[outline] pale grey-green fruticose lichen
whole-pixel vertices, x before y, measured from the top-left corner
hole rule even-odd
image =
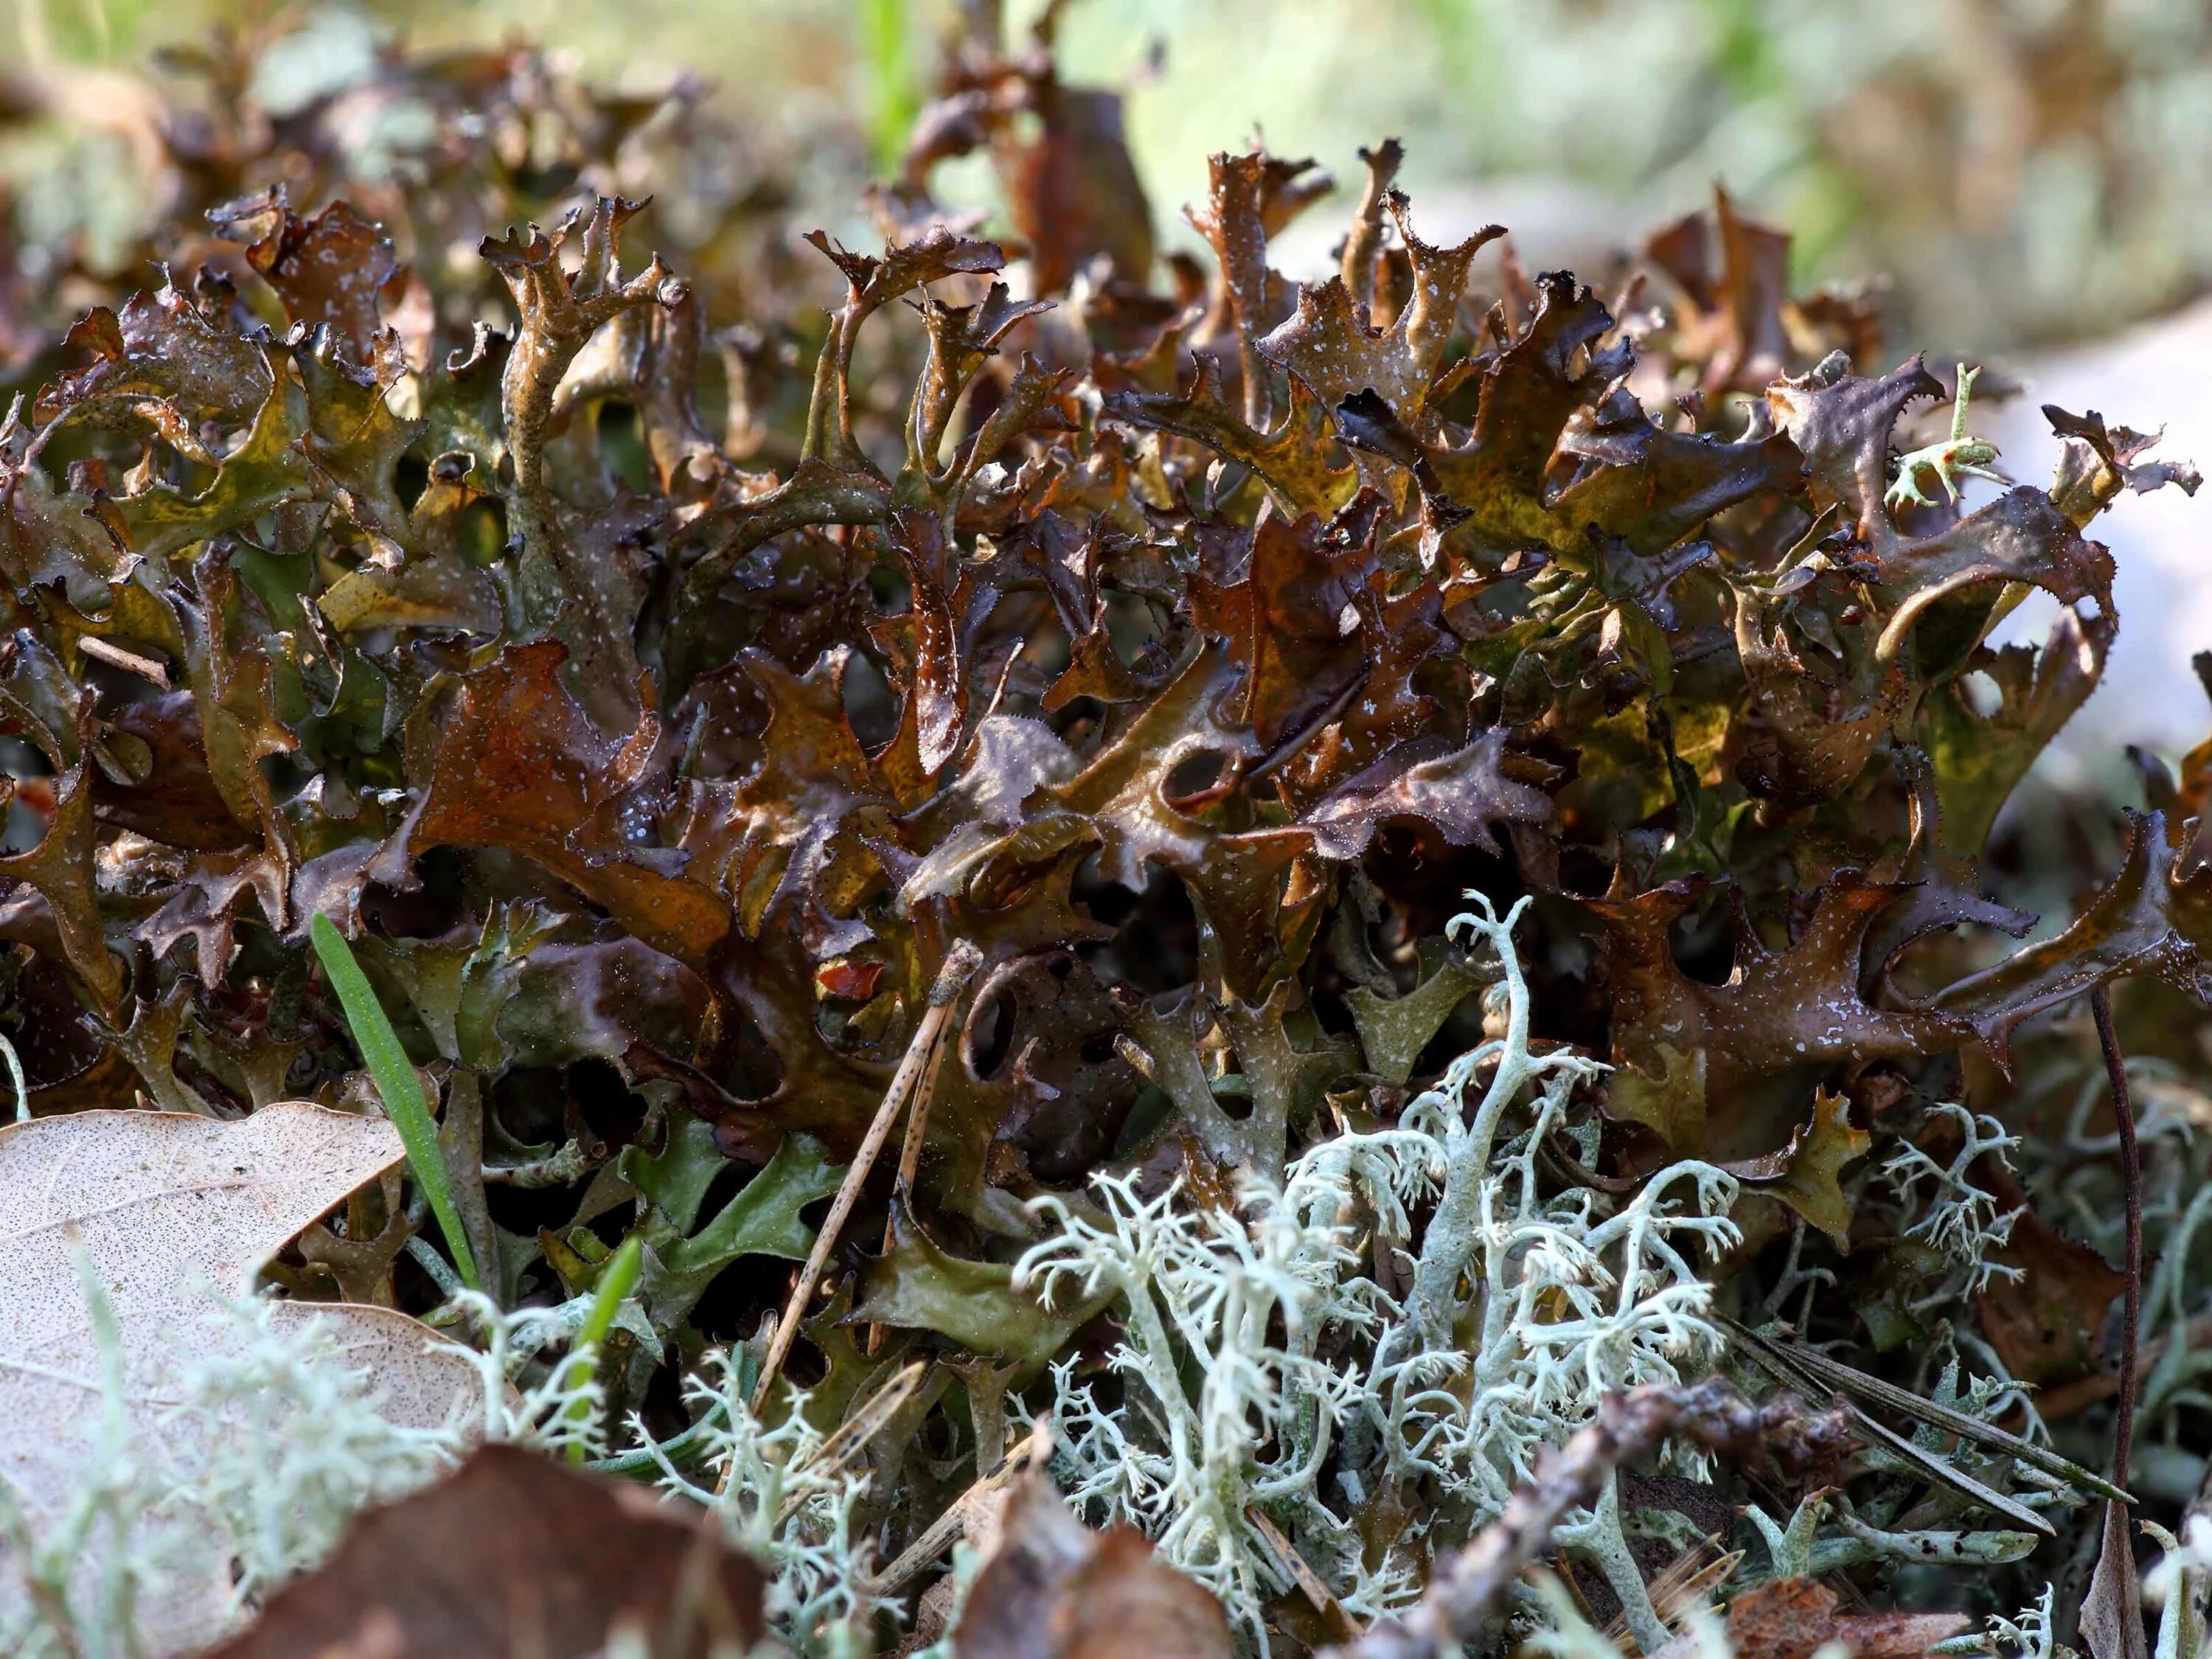
[[[697,1481],[677,1465],[652,1438],[642,1420],[633,1419],[633,1429],[658,1466],[664,1492],[702,1504],[719,1521],[728,1540],[746,1549],[769,1571],[766,1609],[772,1636],[795,1659],[861,1659],[874,1652],[872,1627],[878,1613],[897,1611],[898,1601],[870,1592],[874,1547],[860,1518],[868,1485],[825,1451],[830,1439],[810,1420],[804,1391],[778,1397],[781,1416],[771,1424],[752,1410],[744,1367],[727,1351],[711,1351],[686,1386],[685,1402],[696,1411],[710,1482]]]
[[[2075,1659],[2075,1650],[2056,1643],[2053,1632],[2054,1588],[2047,1583],[2043,1595],[2014,1619],[2000,1614],[1990,1616],[1984,1629],[1946,1640],[1929,1650],[1933,1654],[1947,1656],[1989,1655],[2002,1659]]]
[[[2195,1243],[2212,1212],[2212,1101],[2187,1084],[2164,1060],[2147,1055],[2129,1060],[2127,1069],[2139,1112],[2138,1137],[2145,1150],[2143,1207],[2146,1261],[2151,1264],[2142,1300],[2142,1340],[2146,1354],[2155,1347],[2157,1358],[2148,1367],[2136,1422],[2151,1458],[2172,1458],[2185,1472],[2195,1459],[2181,1447],[2185,1419],[2212,1403],[2204,1379],[2212,1373],[2212,1350],[2185,1334],[2194,1317],[2205,1306],[2204,1257]],[[2101,1202],[2101,1194],[2082,1192],[2081,1182],[2053,1179],[2047,1182],[2075,1205],[2074,1224],[2095,1249],[2117,1250],[2124,1235],[2125,1206]],[[2113,1136],[2087,1133],[2088,1116],[2104,1104],[2084,1089],[2063,1143],[2051,1150],[2053,1164],[2073,1158],[2082,1146],[2109,1145]]]
[[[346,1360],[339,1339],[319,1321],[278,1324],[269,1301],[223,1302],[209,1317],[227,1322],[234,1340],[214,1344],[184,1366],[173,1422],[189,1430],[173,1443],[185,1449],[166,1472],[173,1497],[204,1515],[237,1565],[236,1593],[241,1612],[283,1583],[325,1559],[350,1520],[364,1508],[413,1492],[450,1467],[463,1442],[459,1421],[434,1430],[411,1429],[391,1421],[368,1376]]]
[[[2142,1577],[2142,1601],[2159,1614],[2152,1659],[2200,1659],[2208,1649],[2206,1601],[2212,1587],[2212,1521],[2200,1514],[2191,1514],[2179,1537],[2153,1521],[2139,1523],[2163,1553]],[[1989,1655],[2002,1659],[2077,1659],[2075,1650],[2057,1642],[2054,1634],[2054,1589],[2047,1585],[2042,1597],[2014,1619],[1993,1615],[1982,1630],[1940,1644],[1930,1651],[1945,1656]]]
[[[550,1363],[526,1389],[516,1389],[514,1381],[550,1346],[573,1340],[590,1298],[582,1297],[552,1308],[503,1311],[490,1297],[477,1291],[456,1291],[447,1305],[479,1334],[480,1346],[455,1342],[437,1344],[438,1349],[465,1359],[477,1370],[481,1385],[481,1414],[473,1425],[474,1437],[489,1442],[525,1443],[555,1455],[576,1450],[590,1455],[605,1450],[604,1389],[598,1378],[597,1356],[586,1346],[572,1346]]]
[[[471,1330],[477,1341],[434,1344],[473,1366],[482,1388],[435,1428],[409,1427],[388,1414],[374,1376],[349,1359],[340,1331],[265,1297],[209,1301],[180,1318],[176,1395],[160,1438],[134,1433],[125,1401],[120,1337],[96,1280],[87,1279],[104,1363],[105,1428],[93,1461],[72,1473],[72,1497],[58,1518],[37,1526],[7,1481],[0,1480],[0,1551],[26,1593],[0,1600],[0,1652],[19,1659],[133,1659],[153,1647],[139,1613],[166,1583],[233,1563],[239,1617],[289,1578],[320,1565],[358,1512],[425,1486],[483,1441],[520,1443],[552,1455],[605,1448],[603,1393],[588,1350],[545,1353],[574,1338],[581,1304],[507,1311],[476,1291],[459,1291],[440,1317]],[[795,1659],[857,1659],[872,1652],[872,1621],[893,1604],[864,1590],[872,1544],[858,1528],[865,1483],[820,1455],[825,1439],[806,1419],[803,1395],[772,1429],[749,1411],[728,1355],[707,1355],[690,1402],[708,1409],[700,1431],[714,1484],[695,1484],[641,1430],[669,1492],[703,1504],[771,1570],[768,1606],[773,1630]]]
[[[210,1293],[200,1307],[180,1310],[173,1331],[176,1387],[154,1434],[135,1431],[128,1407],[120,1336],[104,1290],[86,1268],[86,1292],[101,1355],[102,1427],[91,1460],[68,1473],[69,1498],[58,1514],[36,1525],[13,1487],[0,1479],[0,1555],[16,1580],[0,1598],[0,1652],[22,1658],[125,1659],[160,1645],[142,1619],[162,1586],[189,1579],[232,1582],[238,1618],[288,1578],[319,1565],[360,1510],[416,1490],[456,1464],[471,1445],[488,1440],[521,1442],[555,1454],[573,1444],[595,1449],[602,1441],[600,1395],[589,1355],[565,1352],[518,1389],[516,1374],[566,1322],[558,1309],[507,1313],[471,1291],[455,1311],[479,1330],[483,1346],[436,1345],[467,1358],[483,1382],[479,1397],[458,1402],[444,1423],[427,1429],[393,1420],[374,1376],[349,1358],[341,1333],[324,1321],[261,1297],[232,1301]]]
[[[1785,1527],[1753,1505],[1746,1513],[1766,1544],[1767,1563],[1739,1574],[1737,1583],[1821,1575],[1880,1561],[1984,1566],[2025,1559],[2040,1540],[2029,1531],[1928,1525],[1913,1515],[1924,1489],[1918,1466],[1876,1444],[1862,1449],[1858,1459],[1872,1472],[1891,1471],[1902,1478],[1854,1504],[1838,1492],[1808,1493]],[[1921,1423],[1910,1437],[1918,1450],[1984,1484],[2005,1484],[2016,1504],[2040,1510],[2077,1503],[2081,1495],[2057,1475],[2021,1459],[1957,1438],[1933,1423]],[[2047,1445],[2050,1437],[2026,1386],[2001,1376],[1966,1376],[1954,1352],[1927,1395],[1935,1407],[1992,1423],[2024,1412],[2027,1436]]]
[[[1114,1292],[1125,1330],[1112,1358],[1126,1404],[1109,1412],[1065,1365],[1055,1373],[1056,1473],[1084,1509],[1142,1528],[1168,1559],[1219,1594],[1247,1643],[1266,1650],[1261,1606],[1295,1582],[1254,1516],[1272,1522],[1356,1617],[1401,1607],[1419,1588],[1418,1520],[1392,1546],[1369,1551],[1352,1520],[1382,1483],[1429,1488],[1422,1504],[1472,1528],[1498,1513],[1537,1460],[1590,1420],[1607,1392],[1703,1372],[1722,1343],[1692,1254],[1698,1243],[1733,1244],[1734,1178],[1696,1160],[1668,1165],[1619,1206],[1584,1188],[1544,1197],[1536,1174],[1539,1152],[1598,1061],[1531,1042],[1529,995],[1510,937],[1527,899],[1501,919],[1479,894],[1479,911],[1454,918],[1451,933],[1496,954],[1500,976],[1485,1000],[1490,1036],[1404,1111],[1396,1127],[1328,1139],[1291,1161],[1281,1187],[1247,1176],[1237,1213],[1196,1206],[1176,1190],[1146,1200],[1129,1178],[1095,1176],[1096,1213],[1050,1197],[1037,1205],[1059,1229],[1021,1259],[1016,1278],[1050,1294]],[[1561,1529],[1561,1546],[1603,1571],[1647,1651],[1668,1639],[1624,1535],[1618,1489],[1609,1480],[1597,1504]],[[1414,1240],[1409,1206],[1433,1199],[1429,1222]],[[1331,1494],[1319,1480],[1334,1451],[1341,1473]],[[1406,1257],[1410,1280],[1386,1267]]]
[[[100,1418],[88,1458],[72,1472],[66,1502],[40,1520],[11,1480],[0,1477],[0,1559],[11,1569],[15,1582],[0,1586],[0,1651],[29,1659],[118,1659],[139,1653],[138,1611],[170,1574],[169,1532],[148,1524],[162,1502],[160,1484],[148,1474],[128,1416],[125,1360],[113,1309],[82,1249],[75,1264],[86,1296],[100,1363]]]
[[[2212,1592],[2212,1521],[2199,1512],[2187,1515],[2179,1537],[2152,1522],[2141,1524],[2164,1552],[2158,1562],[2143,1577],[2142,1592],[2144,1601],[2158,1608],[2160,1616],[2154,1659],[2198,1659],[2206,1651],[2209,1636],[2206,1617],[2207,1592]]]
[[[1622,1659],[1621,1648],[1592,1625],[1576,1597],[1556,1574],[1539,1569],[1529,1575],[1544,1624],[1529,1632],[1522,1648],[1551,1659]],[[1708,1607],[1701,1605],[1687,1609],[1684,1620],[1692,1638],[1693,1659],[1735,1659],[1735,1650],[1723,1622]]]
[[[543,1360],[544,1350],[574,1334],[573,1308],[501,1310],[487,1297],[464,1290],[448,1310],[478,1341],[435,1345],[468,1360],[482,1390],[437,1429],[410,1428],[386,1414],[374,1377],[348,1359],[343,1340],[313,1317],[278,1319],[270,1299],[212,1300],[205,1314],[227,1340],[195,1344],[180,1366],[173,1419],[189,1431],[157,1445],[132,1434],[122,1404],[119,1358],[106,1384],[116,1398],[96,1460],[79,1474],[76,1498],[59,1522],[35,1532],[0,1481],[0,1543],[29,1582],[21,1613],[0,1621],[0,1652],[30,1659],[122,1659],[146,1651],[135,1610],[166,1580],[234,1561],[240,1615],[289,1577],[320,1565],[356,1513],[425,1486],[483,1441],[521,1443],[551,1455],[605,1448],[603,1397],[592,1355],[577,1348]],[[866,1486],[834,1462],[819,1461],[825,1437],[808,1422],[802,1395],[772,1429],[746,1407],[734,1361],[715,1352],[690,1386],[713,1484],[695,1483],[638,1428],[669,1492],[704,1505],[770,1569],[768,1608],[773,1630],[794,1659],[858,1659],[873,1652],[872,1621],[895,1604],[865,1591],[872,1546],[857,1521]],[[182,1513],[197,1521],[188,1540],[161,1522]],[[104,1565],[89,1582],[74,1569],[88,1556]],[[100,1297],[104,1340],[115,1340]]]
[[[1953,1102],[1936,1104],[1932,1112],[1954,1122],[1960,1134],[1958,1148],[1947,1164],[1939,1164],[1911,1141],[1903,1141],[1875,1175],[1894,1192],[1905,1212],[1918,1212],[1918,1218],[1905,1227],[1905,1236],[1927,1245],[1956,1269],[1912,1306],[1915,1313],[1928,1312],[1981,1293],[1995,1278],[2017,1279],[2024,1270],[1992,1259],[2008,1243],[2024,1206],[2008,1210],[1971,1178],[1970,1170],[1985,1156],[2008,1171],[2021,1141],[1994,1118]]]
[[[2125,1062],[2142,1151],[2142,1212],[2146,1268],[2140,1340],[2147,1363],[2136,1419],[2136,1476],[2184,1496],[2198,1483],[2203,1460],[2184,1445],[2190,1425],[2211,1401],[2212,1349],[2185,1334],[2207,1303],[2206,1252],[2197,1243],[2212,1213],[2212,1101],[2162,1057],[2140,1054]],[[2122,1255],[2128,1210],[2111,1168],[2118,1133],[2109,1127],[2109,1083],[2101,1065],[2091,1065],[2075,1079],[2061,1071],[2030,1088],[2019,1115],[2063,1125],[2057,1133],[2029,1138],[2014,1154],[2023,1187],[2062,1207],[2051,1219],[2109,1262]],[[1997,1370],[1994,1356],[1960,1329],[1955,1340],[1988,1370]]]

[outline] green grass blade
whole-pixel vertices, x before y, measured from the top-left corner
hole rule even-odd
[[[896,173],[903,158],[910,128],[921,103],[912,47],[912,25],[908,0],[860,0],[860,27],[871,110],[871,135],[877,167],[885,173]]]
[[[642,1248],[640,1239],[635,1235],[626,1237],[599,1274],[592,1304],[578,1337],[579,1345],[597,1347],[606,1340],[622,1303],[635,1288],[641,1273]]]
[[[576,1352],[590,1353],[595,1376],[601,1352],[623,1302],[633,1291],[641,1274],[642,1244],[634,1233],[623,1240],[599,1276],[592,1303],[576,1340]],[[586,1460],[582,1443],[573,1443],[568,1449],[568,1462],[580,1465]],[[589,1406],[580,1399],[571,1411],[571,1419],[580,1419],[587,1415]]]
[[[345,939],[326,916],[318,912],[310,921],[310,938],[344,1012],[356,1044],[369,1070],[390,1119],[399,1132],[412,1170],[436,1217],[463,1282],[472,1290],[483,1288],[469,1243],[453,1204],[448,1173],[432,1119],[416,1073],[371,986]]]
[[[658,1445],[660,1454],[680,1468],[691,1467],[704,1460],[708,1452],[708,1436],[726,1419],[725,1408],[719,1402],[710,1407],[698,1422]],[[656,1473],[660,1466],[649,1449],[636,1449],[599,1459],[586,1459],[583,1466],[594,1472],[620,1476]]]

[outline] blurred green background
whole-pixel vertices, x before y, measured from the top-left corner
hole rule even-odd
[[[2185,304],[2212,277],[2212,9],[2199,0],[1078,0],[1060,21],[1064,77],[1127,88],[1130,143],[1163,220],[1201,187],[1205,155],[1261,134],[1277,154],[1313,155],[1344,179],[1357,146],[1396,132],[1409,147],[1404,180],[1429,217],[1452,224],[1494,216],[1510,223],[1532,263],[1579,263],[1707,199],[1714,180],[1795,231],[1806,276],[1887,276],[1900,331],[1942,349],[1984,352],[2088,338]],[[954,0],[392,0],[373,6],[281,7],[233,0],[0,0],[11,15],[1,59],[31,75],[127,68],[224,20],[252,27],[305,16],[268,69],[279,100],[344,81],[386,40],[446,46],[527,36],[572,53],[586,76],[642,91],[683,75],[704,79],[759,152],[788,175],[803,214],[834,222],[929,89]],[[17,179],[20,231],[36,239],[91,213],[130,163],[124,148],[70,155],[51,128],[100,122],[94,90],[43,131],[9,137],[0,167]],[[1006,0],[1016,31],[1038,10],[1030,0]]]

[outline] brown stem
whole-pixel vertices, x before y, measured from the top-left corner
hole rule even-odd
[[[1771,1449],[1784,1464],[1817,1462],[1847,1443],[1851,1429],[1841,1412],[1814,1413],[1787,1393],[1761,1406],[1747,1401],[1725,1378],[1712,1377],[1690,1389],[1651,1385],[1605,1397],[1597,1420],[1540,1462],[1535,1479],[1517,1489],[1500,1517],[1440,1567],[1422,1601],[1402,1621],[1381,1620],[1354,1644],[1327,1650],[1330,1659],[1432,1659],[1448,1647],[1472,1647],[1482,1639],[1513,1581],[1548,1552],[1555,1530],[1570,1511],[1592,1503],[1615,1468],[1640,1460],[1672,1434],[1744,1463]]]
[[[911,1209],[913,1185],[915,1180],[929,1115],[944,1058],[953,1042],[940,1040],[932,1045],[930,1060],[914,1094],[893,1190],[893,1209],[885,1217],[883,1250],[887,1256],[896,1246],[899,1208]],[[868,1326],[865,1351],[871,1358],[878,1356],[884,1338],[885,1328],[878,1322]]]
[[[956,943],[930,994],[929,1005],[842,1181],[776,1327],[750,1405],[756,1414],[763,1409],[825,1264],[903,1105],[934,1048],[959,992],[981,963],[981,953],[965,940]]]
[[[874,1595],[896,1594],[920,1571],[932,1564],[969,1527],[992,1497],[1032,1468],[1048,1464],[1053,1449],[1049,1426],[1042,1420],[1033,1426],[1028,1437],[988,1473],[980,1477],[888,1567],[866,1585]]]
[[[2123,1346],[2119,1355],[2112,1478],[2115,1484],[2124,1487],[2128,1480],[2136,1398],[2136,1374],[2140,1333],[2142,1265],[2142,1208],[2140,1158],[2131,1097],[2121,1052],[2112,1023],[2108,986],[2100,985],[2090,994],[2091,1006],[2113,1097],[2126,1214]]]

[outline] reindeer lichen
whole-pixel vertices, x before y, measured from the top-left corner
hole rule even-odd
[[[858,1659],[875,1650],[870,1628],[877,1614],[895,1612],[899,1604],[867,1589],[878,1560],[861,1516],[865,1489],[840,1462],[823,1456],[830,1437],[809,1416],[805,1394],[787,1395],[778,1421],[766,1423],[750,1407],[751,1381],[745,1357],[720,1350],[708,1356],[686,1392],[702,1426],[701,1468],[714,1475],[711,1484],[696,1479],[668,1457],[641,1420],[632,1426],[653,1455],[663,1492],[704,1506],[732,1542],[744,1546],[769,1570],[767,1611],[773,1629],[795,1659]]]
[[[1037,1206],[1058,1228],[1020,1259],[1016,1281],[1115,1295],[1125,1332],[1109,1362],[1123,1384],[1121,1408],[1108,1412],[1065,1364],[1057,1370],[1054,1418],[1069,1495],[1094,1513],[1142,1526],[1168,1558],[1219,1593],[1257,1649],[1267,1650],[1262,1602],[1293,1583],[1251,1518],[1264,1511],[1326,1577],[1345,1607],[1370,1617],[1407,1601],[1419,1584],[1405,1556],[1369,1560],[1351,1520],[1377,1485],[1427,1479],[1477,1523],[1496,1515],[1540,1458],[1592,1419],[1607,1393],[1698,1374],[1722,1346],[1692,1254],[1735,1242],[1733,1178],[1694,1159],[1669,1165],[1609,1215],[1584,1191],[1544,1196],[1536,1163],[1578,1085],[1603,1069],[1571,1053],[1531,1045],[1529,993],[1511,937],[1527,901],[1500,917],[1478,893],[1479,910],[1454,918],[1449,932],[1494,954],[1499,975],[1485,1001],[1499,1032],[1452,1063],[1439,1086],[1409,1104],[1395,1129],[1335,1135],[1293,1159],[1283,1188],[1248,1178],[1235,1212],[1204,1206],[1174,1185],[1146,1200],[1127,1177],[1094,1176],[1097,1217],[1055,1197]],[[1595,1508],[1561,1529],[1562,1545],[1600,1565],[1644,1632],[1662,1632],[1623,1532],[1618,1489],[1609,1481]],[[1365,1272],[1360,1233],[1410,1241],[1413,1206],[1426,1207],[1408,1292],[1396,1296]],[[1333,1458],[1340,1464],[1333,1503],[1322,1481]]]

